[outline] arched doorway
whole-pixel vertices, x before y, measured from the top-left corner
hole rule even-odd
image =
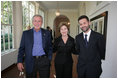
[[[69,28],[70,26],[70,21],[67,16],[63,15],[59,15],[61,16],[57,16],[54,21],[54,28],[53,26],[54,32],[54,38],[56,38],[60,36],[60,34],[59,29],[60,25],[64,23],[68,25]]]

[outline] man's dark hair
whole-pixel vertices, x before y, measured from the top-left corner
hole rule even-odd
[[[51,27],[47,26],[47,30],[48,29]]]
[[[78,20],[78,21],[85,18],[89,23],[89,18],[85,15],[83,15],[79,17]]]

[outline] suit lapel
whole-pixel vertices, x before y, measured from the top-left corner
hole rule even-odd
[[[80,40],[83,40],[81,41],[84,47],[87,47],[85,46],[85,42],[84,38],[83,33],[81,33]]]
[[[93,35],[93,31],[91,29],[91,33],[89,38],[88,47],[90,47],[92,42],[93,41],[94,41]]]
[[[33,30],[33,28],[30,33],[32,34],[30,34],[31,36],[30,40],[31,38],[31,44],[33,49],[34,37],[33,33],[34,35]]]
[[[45,35],[46,35],[43,29],[41,29],[42,35],[42,43],[44,49],[45,47]]]

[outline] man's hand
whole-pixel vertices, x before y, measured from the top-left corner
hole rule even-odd
[[[18,70],[22,72],[22,71],[24,68],[23,64],[21,63],[19,63],[17,64]]]

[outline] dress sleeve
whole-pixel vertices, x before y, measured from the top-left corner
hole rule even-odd
[[[77,36],[76,35],[75,42],[75,50],[77,55],[79,55],[80,49],[79,43],[78,40],[79,40]]]

